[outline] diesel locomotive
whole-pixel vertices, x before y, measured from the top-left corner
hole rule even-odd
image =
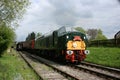
[[[87,39],[86,35],[80,32],[76,31],[69,27],[61,27],[60,29],[53,31],[40,37],[29,41],[19,42],[17,45],[17,50],[29,50],[33,51],[37,53],[37,55],[42,56],[40,55],[45,56],[46,56],[50,58],[56,59],[60,59],[62,61],[70,62],[74,63],[75,62],[79,62],[83,61],[86,57],[86,54],[90,51],[86,50],[87,44]]]

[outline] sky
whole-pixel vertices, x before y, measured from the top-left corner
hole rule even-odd
[[[113,38],[115,34],[119,31],[120,31],[120,0],[30,0],[31,4],[27,9],[26,13],[23,15],[23,19],[20,21],[19,26],[15,31],[17,36],[16,41],[24,41],[29,33],[33,32],[37,33],[39,32],[43,34],[44,34],[57,29],[63,26],[74,27],[81,27],[86,30],[91,29],[100,29],[102,30],[104,35],[109,39]]]

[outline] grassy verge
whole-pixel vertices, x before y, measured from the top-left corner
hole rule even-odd
[[[86,59],[84,60],[86,61],[94,63],[103,65],[111,67],[120,68],[120,48],[111,48],[97,47],[89,47],[88,50],[90,50],[90,54],[88,54]]]
[[[17,52],[13,50],[12,52],[6,53],[0,58],[0,80],[39,80],[37,76],[35,74],[28,66],[24,61],[23,58],[22,60],[18,53],[15,53]]]

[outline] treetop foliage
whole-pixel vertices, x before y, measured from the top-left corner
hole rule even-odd
[[[99,28],[98,33],[96,37],[96,40],[100,40],[101,38],[101,40],[106,39],[108,38],[106,36],[102,34],[102,30],[100,29]]]
[[[32,40],[35,39],[35,33],[33,32],[29,34],[28,35],[26,39],[26,41]]]
[[[43,33],[38,32],[40,33],[36,33],[36,38],[40,37],[42,34]]]
[[[30,32],[32,33],[28,34],[27,38],[26,36],[26,41],[32,40],[41,36],[43,34],[41,33]]]
[[[85,34],[87,32],[81,27],[76,27],[75,30],[79,31]]]
[[[5,25],[3,24],[8,25],[10,26],[12,23],[17,23],[18,19],[20,19],[25,11],[25,7],[29,5],[29,0],[0,0],[0,25]]]
[[[90,35],[89,40],[93,40],[97,38],[95,37],[99,34],[97,29],[89,29],[88,28],[87,33],[89,37]]]

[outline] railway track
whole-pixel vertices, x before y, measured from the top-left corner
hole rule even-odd
[[[39,76],[40,80],[79,80],[79,79],[71,75],[66,73],[67,72],[62,71],[59,69],[55,67],[54,67],[51,65],[49,64],[53,64],[54,66],[54,63],[48,61],[42,58],[38,57],[34,55],[29,54],[26,52],[20,53],[22,52],[19,52],[20,54],[27,63],[35,72],[38,76]],[[22,53],[26,53],[24,54]]]
[[[74,68],[68,65],[63,65],[50,61],[47,60],[34,55],[31,55],[27,53],[23,54],[20,55],[24,56],[24,58],[31,58],[31,60],[37,62],[37,65],[36,63],[37,69],[35,69],[36,73],[41,77],[39,78],[44,80],[44,78],[47,78],[47,80],[108,80],[108,78],[104,78],[100,76],[96,76],[96,73],[95,75],[88,73],[84,70],[85,71],[81,70],[83,69],[77,68],[75,65]],[[45,71],[43,66],[42,69],[41,66],[43,63],[44,65],[44,66],[52,68],[49,70],[53,70],[51,71]],[[60,73],[58,77],[55,75],[59,73]],[[40,71],[39,69],[40,67],[43,71]],[[44,76],[44,74],[46,74],[49,76]],[[36,66],[33,66],[31,67],[33,68]],[[28,60],[30,59],[26,59],[26,61]],[[42,72],[44,73],[39,73]],[[57,73],[55,74],[52,73]],[[49,75],[51,74],[52,76]],[[27,62],[29,63],[31,62]],[[33,64],[35,65],[35,63]],[[28,64],[30,65],[32,64]],[[28,55],[25,55],[26,54]]]
[[[33,68],[37,75],[39,75],[40,79],[43,79],[44,80],[44,78],[53,80],[53,79],[55,80],[55,79],[59,80],[63,79],[61,80],[66,80],[70,79],[74,80],[95,80],[93,79],[98,80],[120,80],[120,70],[118,69],[111,68],[98,65],[85,62],[81,62],[81,64],[79,65],[61,65],[57,63],[52,62],[47,60],[34,55],[31,55],[26,52],[24,53],[26,54],[21,54],[21,55],[28,64],[29,65]],[[97,75],[98,77],[95,76]],[[50,70],[49,68],[50,66]],[[88,77],[86,77],[87,75]],[[89,77],[89,79],[87,78]],[[35,62],[32,62],[33,61]],[[38,63],[35,63],[36,62]],[[35,66],[32,66],[33,65]],[[34,68],[35,67],[37,68]],[[61,74],[58,74],[59,73]]]
[[[89,73],[102,77],[108,80],[110,79],[111,80],[120,80],[120,69],[110,68],[111,67],[106,67],[99,65],[86,62],[81,62],[81,64],[79,65],[69,65],[72,67],[76,69],[82,70]]]

